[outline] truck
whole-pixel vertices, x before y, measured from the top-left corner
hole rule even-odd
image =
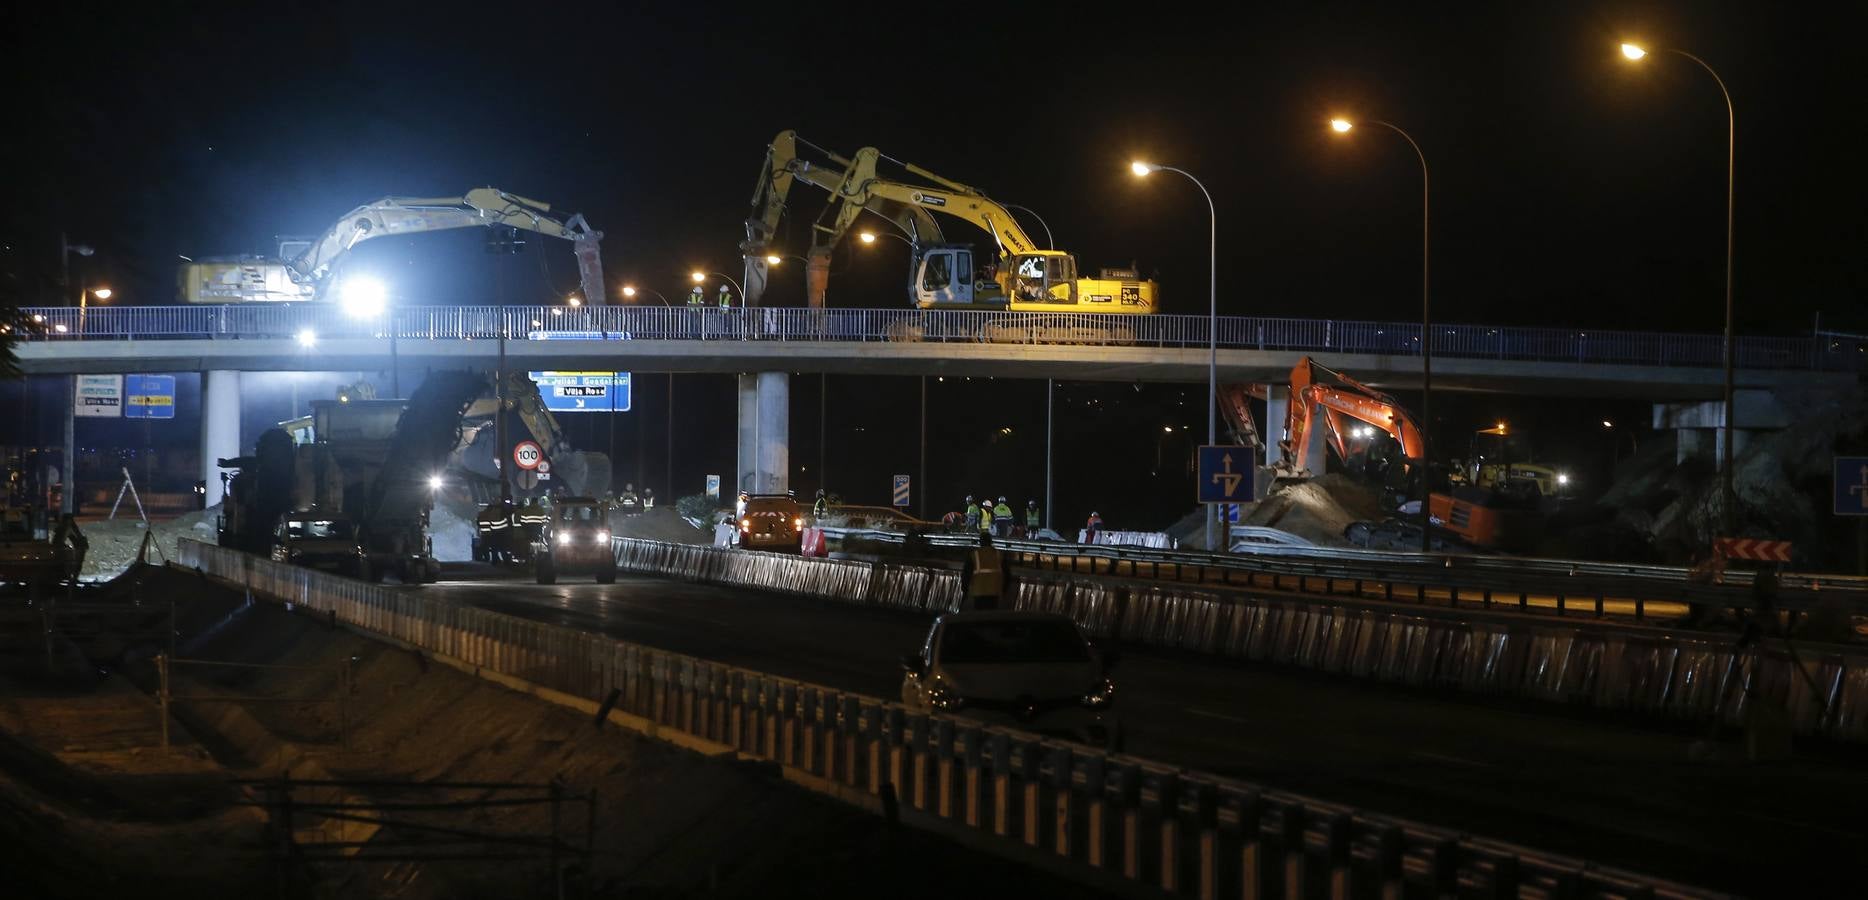
[[[607,503],[588,497],[562,497],[553,502],[546,522],[539,530],[532,544],[532,558],[536,583],[543,585],[554,584],[560,575],[593,575],[598,583],[614,583],[616,575],[616,562],[609,524]]]
[[[295,512],[316,513],[319,521],[343,521],[354,527],[354,544],[369,563],[358,573],[374,580],[393,572],[405,583],[433,582],[440,574],[426,527],[442,469],[460,441],[462,410],[486,388],[485,377],[473,372],[432,372],[407,400],[314,400],[311,427],[302,433],[310,442],[297,444],[283,427],[261,433],[252,455],[218,461],[231,471],[218,531],[220,544],[267,556],[282,544],[281,523],[290,523]]]

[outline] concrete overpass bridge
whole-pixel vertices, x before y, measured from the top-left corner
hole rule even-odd
[[[759,490],[783,487],[787,462],[788,373],[987,376],[1038,379],[1199,382],[1207,378],[1208,317],[857,309],[507,306],[408,307],[370,318],[349,318],[333,305],[58,308],[28,309],[45,331],[20,347],[21,365],[30,374],[202,372],[204,463],[237,454],[239,372],[494,368],[503,350],[508,366],[528,369],[740,374],[742,485],[750,471]],[[1433,327],[1434,387],[1448,390],[1654,400],[1657,424],[1708,430],[1705,402],[1721,396],[1723,342],[1719,335],[1448,324]],[[1296,359],[1308,354],[1384,390],[1419,388],[1421,369],[1420,324],[1224,316],[1216,321],[1220,379],[1281,386]],[[1746,337],[1737,342],[1738,426],[1774,427],[1771,392],[1851,384],[1868,365],[1868,347],[1860,340],[1816,335],[1798,338]]]

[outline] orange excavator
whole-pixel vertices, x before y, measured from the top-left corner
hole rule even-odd
[[[1388,484],[1402,488],[1408,480],[1424,478],[1425,438],[1419,425],[1395,398],[1345,375],[1304,356],[1291,370],[1283,437],[1279,442],[1283,457],[1276,474],[1280,480],[1308,479],[1322,473],[1325,448],[1347,463],[1357,453],[1380,455],[1373,442],[1377,431],[1386,434],[1399,446],[1401,467],[1388,467]],[[1463,484],[1446,493],[1430,493],[1430,514],[1449,532],[1478,548],[1527,549],[1541,534],[1543,517],[1534,503],[1526,503],[1509,491]],[[1222,392],[1222,406],[1236,431],[1254,432],[1247,398],[1258,392],[1243,385],[1228,385]]]
[[[1425,444],[1419,427],[1394,398],[1361,383],[1306,356],[1293,367],[1290,376],[1284,436],[1279,443],[1284,457],[1280,477],[1306,478],[1322,472],[1321,445],[1326,442],[1341,460],[1351,459],[1353,441],[1372,437],[1375,429],[1385,433],[1399,443],[1407,470],[1413,470],[1425,456]],[[1351,420],[1365,424],[1357,427]]]

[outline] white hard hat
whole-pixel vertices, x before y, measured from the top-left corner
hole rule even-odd
[[[1006,497],[1001,495],[998,499],[998,503],[1006,503]]]

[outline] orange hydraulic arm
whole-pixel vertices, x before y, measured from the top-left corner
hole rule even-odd
[[[1371,388],[1343,374],[1304,357],[1292,368],[1284,437],[1280,444],[1288,465],[1296,470],[1312,471],[1309,434],[1316,411],[1320,411],[1329,445],[1341,460],[1348,457],[1346,438],[1349,420],[1356,420],[1381,429],[1399,442],[1410,467],[1424,456],[1424,441],[1419,427],[1394,398]]]

